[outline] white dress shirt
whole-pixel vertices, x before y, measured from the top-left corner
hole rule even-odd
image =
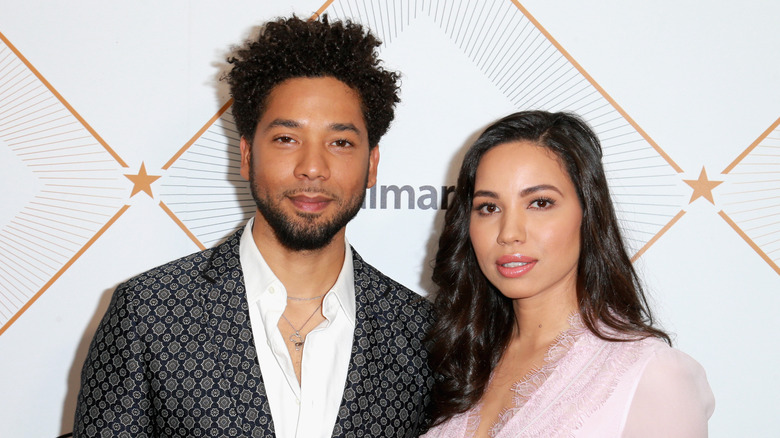
[[[245,281],[250,320],[256,349],[273,420],[276,436],[280,438],[300,438],[331,437],[343,395],[351,352],[355,323],[355,296],[352,254],[349,244],[345,241],[346,248],[343,266],[336,282],[323,298],[322,311],[325,319],[305,337],[301,369],[301,384],[298,383],[287,347],[277,325],[287,304],[287,293],[285,288],[264,260],[252,236],[253,218],[246,225],[240,243],[240,261]]]

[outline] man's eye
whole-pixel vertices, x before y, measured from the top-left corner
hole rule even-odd
[[[288,136],[279,136],[274,139],[274,141],[282,143],[287,143],[294,142],[294,139]]]
[[[345,139],[341,139],[337,140],[332,143],[334,146],[341,147],[348,147],[352,146],[352,143],[349,141]]]

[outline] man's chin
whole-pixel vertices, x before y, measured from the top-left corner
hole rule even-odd
[[[337,233],[326,233],[317,234],[302,232],[298,232],[301,230],[286,230],[286,232],[277,232],[276,237],[280,244],[289,249],[295,251],[314,251],[322,249],[330,244]]]
[[[294,220],[288,216],[288,221],[298,223],[302,226],[315,226],[322,223],[326,223],[327,220],[323,218],[326,214],[323,212],[314,212],[296,211],[293,217],[301,220],[298,221]]]

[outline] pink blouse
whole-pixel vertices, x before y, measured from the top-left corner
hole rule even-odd
[[[578,318],[573,318],[572,328],[560,335],[548,351],[543,366],[513,386],[514,406],[500,415],[498,422],[491,428],[490,436],[496,438],[513,437],[706,437],[708,420],[714,409],[714,398],[702,367],[691,357],[654,338],[627,342],[610,342],[599,339],[583,326]],[[473,436],[479,424],[479,405],[430,430],[424,438],[452,438]]]

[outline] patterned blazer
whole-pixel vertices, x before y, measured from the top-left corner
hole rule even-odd
[[[161,266],[132,279],[118,287],[91,344],[82,373],[74,426],[74,437],[274,437],[274,427],[253,340],[239,256],[240,230],[219,246]],[[353,250],[356,303],[356,327],[345,389],[333,433],[333,437],[415,437],[426,424],[425,411],[433,379],[422,340],[431,322],[430,304],[424,299],[385,276],[367,263]]]

